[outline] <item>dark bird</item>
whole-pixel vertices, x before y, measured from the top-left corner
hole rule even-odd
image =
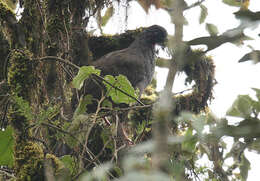
[[[141,94],[143,91],[151,81],[154,73],[155,63],[155,44],[162,44],[166,41],[167,34],[166,30],[162,27],[157,25],[154,25],[149,27],[140,34],[135,40],[128,48],[121,50],[112,52],[102,57],[93,64],[97,68],[101,70],[101,75],[111,75],[115,76],[121,74],[126,76],[131,83],[134,88],[138,88]]]
[[[137,36],[137,37],[128,48],[127,48],[109,53],[97,60],[92,64],[96,68],[101,70],[101,76],[109,75],[116,76],[120,74],[126,76],[134,88],[139,90],[141,94],[151,81],[154,73],[155,65],[155,44],[163,45],[166,41],[167,37],[167,31],[162,27],[157,25],[154,25],[147,28]],[[79,92],[79,97],[90,94],[95,100],[99,100],[105,93],[106,89],[101,80],[97,79],[91,76],[91,77],[84,81],[84,85]],[[65,144],[60,144],[62,145],[57,148],[59,155],[69,154],[72,150]],[[97,106],[97,101],[92,101],[92,103],[88,104],[86,108],[86,113],[92,113],[96,112]],[[122,124],[120,124],[119,127],[118,132],[121,138],[125,137],[127,141],[127,136],[124,131]],[[75,93],[72,98],[72,107],[75,111],[78,103],[78,99]],[[125,118],[125,113],[118,115],[120,122]],[[105,121],[108,122],[107,118],[103,117]],[[125,105],[121,104],[118,106],[121,107]]]
[[[93,63],[96,68],[101,70],[101,76],[107,75],[111,75],[116,76],[120,74],[126,76],[136,90],[138,88],[141,94],[151,81],[154,73],[155,65],[155,44],[163,45],[167,38],[167,34],[166,30],[162,27],[157,25],[154,25],[147,28],[142,32],[139,35],[129,47],[121,50],[111,52],[105,55]],[[94,80],[86,80],[80,94],[87,95],[85,94],[90,94],[96,99],[100,99],[101,95],[101,91],[97,91],[103,86],[98,85]],[[88,107],[87,112],[94,112],[96,107],[92,105]]]

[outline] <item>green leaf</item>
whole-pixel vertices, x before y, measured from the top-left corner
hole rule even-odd
[[[206,120],[206,117],[202,115],[198,115],[200,116],[195,117],[195,120],[191,122],[192,127],[195,129],[198,134],[198,135],[202,135],[202,132],[204,128]]]
[[[0,131],[0,138],[1,142],[0,147],[0,165],[11,167],[13,167],[14,164],[13,153],[14,140],[13,135],[13,130],[11,126],[8,126],[4,131]]]
[[[14,100],[18,106],[18,108],[21,114],[27,118],[29,120],[33,120],[34,118],[34,114],[33,116],[32,111],[28,101],[25,101],[22,97],[14,96],[14,98],[13,96]]]
[[[252,106],[254,109],[256,113],[260,113],[260,101],[254,101],[253,99]]]
[[[192,153],[194,152],[196,147],[197,139],[195,136],[194,137],[192,133],[193,131],[194,130],[189,128],[185,134],[185,141],[181,143],[182,150],[187,151],[187,152]]]
[[[247,95],[239,95],[235,101],[234,102],[230,109],[227,111],[226,115],[230,116],[246,118],[250,117],[250,116],[252,112],[252,104],[253,100]]]
[[[213,24],[206,23],[206,30],[208,31],[211,36],[218,36],[216,35],[220,32],[218,32],[218,28]]]
[[[201,10],[200,18],[199,19],[199,23],[202,24],[205,20],[208,14],[207,6],[206,8],[205,6],[201,4],[200,6]]]
[[[253,61],[255,64],[260,62],[260,50],[255,50],[251,51],[251,52],[244,55],[238,62],[243,62],[251,60],[253,60]]]
[[[240,21],[247,23],[245,22],[251,21],[249,22],[254,22],[254,24],[258,25],[258,22],[256,22],[260,20],[260,14],[259,10],[258,12],[253,12],[247,9],[248,10],[240,10],[234,13],[236,18],[242,20]]]
[[[260,153],[260,138],[256,138],[248,147],[248,148],[250,151],[253,150],[257,152],[259,155]]]
[[[92,102],[93,96],[89,94],[81,97],[78,105],[75,111],[73,116],[74,118],[79,115],[82,114],[86,113],[87,107],[88,104],[92,104]]]
[[[37,121],[38,123],[42,123],[44,121],[48,120],[52,120],[52,118],[58,114],[59,114],[60,108],[59,110],[59,106],[55,105],[54,106],[50,105],[49,104],[47,110],[41,109],[40,110],[39,114],[37,116]]]
[[[93,66],[84,66],[80,67],[79,71],[76,77],[73,79],[72,84],[74,87],[75,88],[79,89],[83,86],[84,80],[85,80],[92,74],[100,75],[100,70],[94,68],[96,67]]]
[[[102,102],[102,107],[110,108],[114,107],[113,106],[112,102],[106,99]]]
[[[70,147],[72,148],[78,145],[80,143],[78,142],[83,142],[85,140],[86,134],[92,127],[95,123],[91,121],[89,121],[90,119],[89,115],[85,114],[80,114],[73,118],[73,120],[71,124],[67,129],[67,131],[73,134],[73,136],[66,134],[65,136],[66,144]],[[82,131],[83,130],[85,131]]]
[[[241,158],[242,158],[241,161],[239,168],[240,170],[240,174],[242,178],[242,181],[246,181],[248,176],[248,172],[250,168],[250,164],[249,160],[244,156],[246,155],[242,155]]]
[[[244,41],[253,40],[255,39],[251,37],[246,35],[242,34],[243,35],[233,41],[229,41],[232,43],[236,45],[236,46],[240,46],[244,44]]]
[[[251,88],[256,92],[256,96],[258,100],[259,102],[260,100],[260,89],[256,88]]]
[[[242,1],[232,0],[222,0],[222,2],[228,5],[233,6],[240,7],[242,5]]]
[[[109,83],[104,82],[105,85],[107,90],[108,96],[110,96],[114,103],[125,103],[127,104],[136,102],[133,98],[129,97],[131,96],[136,98],[138,98],[138,96],[135,91],[128,79],[125,76],[121,75],[114,77],[110,75],[107,75],[103,78],[107,81],[111,84],[111,85],[107,84]],[[118,88],[128,94],[127,95],[115,88],[114,87]],[[112,85],[115,86],[113,87],[111,86]]]
[[[75,165],[76,167],[74,160],[71,155],[65,155],[63,156],[62,156],[60,160],[61,160],[66,168],[70,170],[70,175],[72,175],[75,170]]]
[[[114,12],[114,8],[113,7],[109,7],[109,9],[108,7],[103,17],[102,16],[102,20],[101,25],[104,26],[106,25],[108,21],[112,16]]]

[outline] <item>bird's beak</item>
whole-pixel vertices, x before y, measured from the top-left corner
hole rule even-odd
[[[157,44],[160,46],[162,46],[160,47],[164,50],[165,49],[167,44],[167,40],[165,41]]]

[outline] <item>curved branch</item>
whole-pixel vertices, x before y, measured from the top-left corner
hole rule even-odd
[[[51,56],[44,56],[46,57],[42,57],[37,59],[35,59],[40,61],[51,60],[56,60],[62,63],[68,64],[69,65],[77,69],[80,69],[80,67],[74,64],[68,60],[60,58],[61,57]]]
[[[102,81],[108,84],[112,87],[124,94],[133,99],[137,102],[143,106],[146,104],[143,103],[138,99],[132,96],[123,90],[113,85],[106,80],[102,77],[98,75],[94,74],[93,75],[93,76]],[[79,70],[80,68],[80,67],[65,59],[59,58],[61,57],[50,56],[46,56],[41,58],[35,59],[38,60],[42,61],[47,60],[52,60],[50,59],[56,60],[63,63],[67,64]]]

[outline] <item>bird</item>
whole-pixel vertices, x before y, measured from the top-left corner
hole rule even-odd
[[[134,88],[139,90],[139,95],[141,95],[146,87],[150,84],[153,77],[154,72],[155,68],[155,46],[156,44],[160,45],[164,47],[167,39],[167,31],[161,26],[157,25],[153,25],[144,29],[128,47],[124,49],[111,52],[103,56],[97,60],[92,63],[95,68],[101,70],[101,76],[109,75],[116,76],[121,74],[127,77],[133,87]],[[100,89],[104,89],[104,86],[98,85],[96,81],[92,79],[87,79],[84,83],[82,90],[80,91],[80,95],[84,95],[89,94],[94,98],[99,100],[101,96],[101,92]],[[96,105],[87,105],[88,112],[92,112],[96,111]]]
[[[139,89],[139,95],[141,95],[146,87],[150,84],[153,77],[154,72],[155,68],[155,53],[156,55],[155,46],[156,44],[160,45],[164,47],[167,40],[167,31],[162,26],[156,25],[152,25],[152,26],[145,28],[127,48],[111,52],[94,61],[91,65],[100,70],[100,76],[110,75],[115,76],[122,75],[126,76],[129,81],[134,89]],[[71,102],[72,110],[76,111],[78,102],[80,102],[78,97],[82,97],[90,94],[95,101],[91,101],[91,103],[86,105],[86,113],[89,114],[97,112],[98,99],[99,101],[106,90],[103,82],[99,80],[92,76],[91,76],[85,80],[83,85],[79,92],[73,94]],[[125,132],[124,127],[121,123],[124,118],[125,120],[126,114],[122,114],[117,116],[120,118],[118,131],[120,136],[124,137],[123,139],[127,141],[129,140],[127,135]],[[60,156],[62,155],[71,153],[71,149],[65,144],[61,144],[61,146],[57,147],[57,152]],[[125,104],[121,104],[119,105],[115,105],[120,107],[125,106]],[[102,118],[107,122],[109,122],[106,117]]]

